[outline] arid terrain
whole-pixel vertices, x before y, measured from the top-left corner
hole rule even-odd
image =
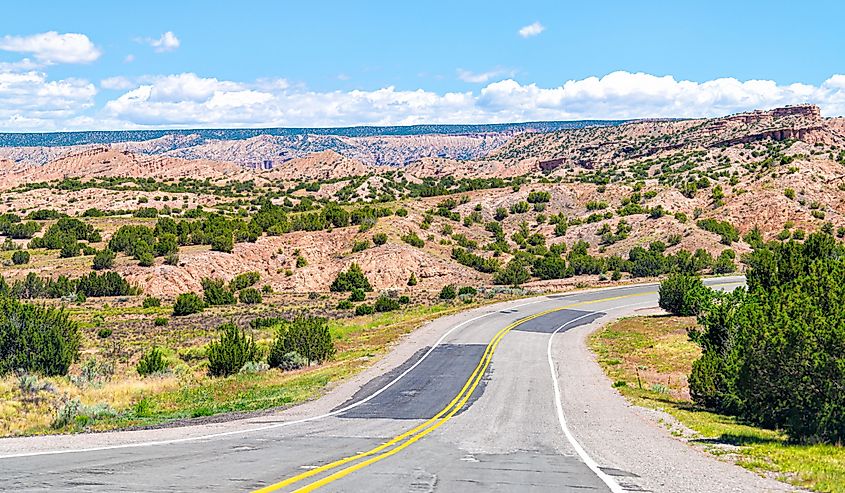
[[[269,170],[246,169],[225,157],[247,151],[257,161],[276,151],[262,150],[262,136],[229,144],[217,141],[214,153],[196,145],[183,152],[143,154],[157,142],[55,148],[64,154],[51,156],[51,151],[3,148],[4,155],[23,157],[19,163],[5,162],[0,171],[0,185],[4,190],[0,211],[24,216],[37,209],[52,209],[75,217],[92,208],[110,212],[103,230],[103,241],[121,224],[155,224],[155,220],[110,215],[113,211],[131,213],[139,207],[185,211],[200,206],[209,212],[249,214],[264,195],[277,204],[307,202],[310,210],[319,210],[320,203],[371,204],[406,210],[408,215],[380,217],[372,230],[351,227],[260,237],[254,242],[236,242],[233,252],[214,252],[200,246],[181,248],[179,265],[138,266],[118,259],[117,270],[150,294],[169,296],[198,287],[202,277],[219,276],[227,280],[244,270],[258,270],[277,291],[326,291],[337,272],[356,261],[381,289],[405,289],[409,274],[418,273],[421,288],[437,289],[461,279],[489,285],[494,272],[478,272],[455,261],[451,253],[458,242],[476,242],[478,254],[506,265],[514,252],[483,247],[492,240],[486,223],[500,221],[506,243],[517,248],[512,236],[521,228],[524,236],[540,234],[544,244],[587,242],[590,254],[627,256],[632,247],[662,240],[670,252],[703,248],[716,257],[725,247],[718,234],[700,228],[696,221],[709,218],[728,221],[742,236],[757,227],[767,239],[787,231],[810,232],[829,222],[835,229],[844,226],[845,126],[841,119],[823,119],[815,106],[799,106],[706,120],[640,121],[621,125],[519,134],[503,144],[471,136],[412,136],[386,139],[406,147],[434,149],[457,141],[471,149],[472,161],[425,157],[400,166],[374,166],[371,160],[327,150],[301,155]],[[17,278],[31,271],[56,275],[77,267],[47,250],[29,265],[3,269],[6,277]],[[351,253],[355,242],[368,240],[377,231],[388,235],[388,243]],[[308,259],[308,266],[286,275],[294,250]],[[549,193],[548,200],[520,208],[537,191]],[[415,248],[400,238],[414,232],[425,244]],[[121,176],[156,183],[153,191],[137,182],[120,183]],[[535,281],[528,285],[553,288],[567,281]],[[738,255],[749,249],[741,238],[730,243]],[[448,214],[437,214],[438,207],[450,199]],[[619,221],[627,222],[626,232],[615,234]],[[566,218],[567,227],[557,227],[558,214]],[[477,180],[501,179],[499,183],[472,183]],[[43,165],[35,162],[48,154],[52,158]],[[506,217],[494,217],[504,208]],[[96,182],[109,177],[108,185]],[[60,186],[71,180],[76,186]]]
[[[208,361],[203,355],[219,324],[229,321],[254,328],[265,348],[280,317],[288,319],[303,310],[329,317],[342,358],[322,370],[334,378],[357,368],[403,334],[437,314],[472,304],[540,292],[617,284],[678,272],[725,274],[743,270],[742,258],[759,240],[801,238],[818,228],[845,237],[845,121],[822,117],[815,106],[797,106],[712,119],[647,121],[500,135],[360,136],[344,151],[319,147],[278,162],[279,137],[261,137],[184,146],[185,135],[147,141],[53,147],[6,147],[0,149],[0,234],[0,273],[13,296],[65,307],[84,332],[84,357],[75,362],[70,374],[88,374],[103,363],[117,377],[106,391],[70,385],[66,391],[88,403],[105,402],[114,409],[138,405],[139,395],[152,391],[160,400],[155,422],[207,412],[179,407],[194,400],[169,396],[181,385],[201,389],[221,383],[203,375]],[[67,395],[57,401],[0,410],[10,417],[4,433],[42,432],[57,426],[34,418],[64,405]],[[151,344],[161,345],[180,370],[168,380],[137,380],[134,369]],[[413,159],[389,165],[359,146],[361,139]],[[206,309],[183,317],[173,305],[189,292],[205,299]],[[271,373],[253,386],[263,393],[290,375]],[[101,425],[106,428],[144,422],[141,411]],[[245,164],[243,155],[253,162],[276,159],[270,169]],[[358,271],[372,289],[350,294],[351,285],[361,286]],[[447,147],[468,159],[441,157]],[[207,413],[242,409],[234,404]]]

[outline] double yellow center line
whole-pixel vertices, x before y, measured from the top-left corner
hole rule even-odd
[[[350,464],[320,479],[298,488],[295,492],[310,492],[393,455],[406,448],[441,426],[452,418],[465,405],[480,382],[488,367],[499,343],[506,334],[516,327],[533,319],[555,312],[583,305],[652,294],[654,292],[645,292],[580,302],[544,311],[523,318],[498,331],[486,348],[479,362],[471,375],[454,399],[436,415],[419,425],[370,450],[353,455],[312,469],[274,484],[258,489],[253,493],[266,493],[273,492],[319,474]],[[366,460],[354,462],[365,458]]]

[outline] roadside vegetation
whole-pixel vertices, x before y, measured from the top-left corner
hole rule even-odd
[[[473,288],[464,287],[453,299],[398,308],[410,304],[407,296],[393,299],[381,294],[366,306],[377,308],[366,314],[325,318],[299,310],[280,314],[254,315],[244,327],[227,322],[214,326],[212,320],[226,320],[226,305],[218,305],[192,315],[183,315],[176,327],[168,328],[168,314],[175,309],[152,297],[144,297],[144,307],[114,309],[106,303],[99,309],[76,307],[60,308],[42,307],[4,296],[0,297],[4,309],[0,324],[0,350],[4,355],[0,385],[0,395],[4,396],[0,410],[0,435],[12,435],[103,430],[155,424],[232,412],[250,412],[294,404],[320,396],[329,386],[360,371],[385,353],[392,342],[430,319],[485,303],[505,299],[493,292],[479,293]],[[106,326],[113,317],[123,317],[133,313],[156,323],[139,327],[141,333],[114,332]],[[254,276],[248,274],[224,289],[239,288],[242,294]],[[127,356],[129,347],[137,348],[138,360]],[[200,296],[194,295],[190,304],[204,303]]]
[[[794,240],[760,243],[745,258],[747,287],[719,293],[704,286],[697,277],[676,273],[660,285],[660,306],[674,316],[638,317],[616,322],[593,335],[589,343],[618,390],[638,404],[665,410],[683,425],[672,430],[683,435],[683,427],[693,431],[690,440],[749,469],[770,474],[795,485],[818,491],[845,491],[845,414],[841,385],[845,378],[845,325],[842,310],[845,294],[841,281],[845,267],[845,248],[829,234],[822,232],[810,234],[802,243]]]

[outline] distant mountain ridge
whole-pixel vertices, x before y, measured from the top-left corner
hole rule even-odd
[[[312,135],[355,137],[429,135],[506,134],[525,132],[547,132],[565,129],[575,129],[590,126],[605,126],[622,124],[629,120],[576,120],[572,121],[554,121],[490,124],[431,124],[400,126],[314,127],[243,128],[235,129],[187,129],[88,131],[33,133],[0,133],[0,147],[48,147],[147,141],[170,136],[192,136],[197,143],[209,140],[244,140],[265,135],[284,137]]]

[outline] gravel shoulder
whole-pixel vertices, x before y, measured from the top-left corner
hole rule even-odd
[[[587,346],[587,336],[616,318],[643,313],[648,307],[642,306],[610,311],[608,315],[592,323],[583,325],[555,336],[552,349],[562,394],[562,403],[570,430],[594,460],[626,490],[635,491],[676,492],[771,492],[797,491],[793,487],[772,479],[762,477],[738,466],[724,462],[672,435],[662,421],[662,413],[632,405],[616,391]]]

